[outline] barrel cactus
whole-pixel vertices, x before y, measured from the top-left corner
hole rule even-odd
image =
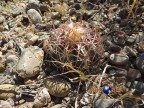
[[[98,32],[96,32],[96,29],[91,27],[91,25],[87,22],[83,21],[79,22],[73,22],[71,21],[61,25],[56,29],[54,29],[51,33],[51,35],[48,41],[47,53],[50,61],[59,61],[65,63],[70,63],[76,68],[80,70],[89,70],[97,66],[99,58],[100,58],[104,51],[104,49],[102,45],[101,39]]]

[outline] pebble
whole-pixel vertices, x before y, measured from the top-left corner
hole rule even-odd
[[[14,80],[13,80],[12,76],[3,74],[0,74],[0,84],[14,84]]]
[[[85,93],[80,101],[81,105],[85,105],[83,106],[90,104],[90,99],[89,95]]]
[[[110,40],[109,42],[109,38],[106,42],[106,45],[109,51],[110,50],[112,52],[120,52],[122,48],[120,46],[113,44]]]
[[[21,101],[18,101],[17,105],[18,104],[15,108],[33,108],[33,102],[25,102],[24,104],[24,102],[20,100]]]
[[[144,53],[144,42],[140,42],[139,44],[138,42],[138,51]]]
[[[128,63],[129,59],[129,57],[127,55],[123,54],[111,54],[109,58],[110,62],[111,63],[117,65],[126,65]]]
[[[40,2],[37,0],[28,0],[28,3],[27,8],[30,9],[37,9],[35,10],[39,9],[39,6]]]
[[[12,12],[12,15],[15,17],[23,13],[24,11],[23,7],[18,6],[20,7],[15,7]]]
[[[130,68],[127,73],[127,76],[132,79],[137,79],[141,77],[141,73],[136,69],[134,69]]]
[[[61,22],[59,20],[55,20],[53,23],[55,27],[58,27],[59,26]]]
[[[139,32],[136,39],[136,43],[138,43],[144,41],[144,33],[143,32]]]
[[[144,83],[143,82],[135,81],[134,82],[133,86],[137,91],[142,92],[144,92]]]
[[[25,46],[26,46],[26,47],[34,44],[39,38],[39,36],[32,33],[28,33],[27,32],[26,37],[28,41]]]
[[[111,106],[111,105],[117,101],[116,99],[98,99],[95,103],[95,108],[107,108]]]
[[[126,75],[127,73],[128,72],[124,69],[119,70],[121,69],[110,69],[109,73],[112,75]]]
[[[137,55],[137,53],[136,49],[126,46],[125,45],[124,50],[126,50],[127,55],[129,56],[136,57]]]
[[[136,105],[136,99],[134,98],[134,99],[131,99],[131,98],[126,98],[123,100],[123,108],[140,108],[139,106],[134,107]],[[133,107],[132,107],[133,106]]]
[[[143,53],[138,57],[137,57],[136,61],[136,65],[139,70],[140,70],[140,72],[144,74],[144,53]]]
[[[121,46],[125,45],[126,42],[125,39],[126,38],[115,36],[112,37],[114,43]]]
[[[5,17],[1,15],[0,16],[0,24],[1,24],[5,21]]]
[[[34,9],[29,9],[27,12],[28,16],[29,16],[33,23],[34,24],[41,23],[42,22],[42,18],[38,11],[37,11]]]
[[[55,19],[56,18],[60,18],[60,16],[59,12],[52,12],[51,17],[51,18]]]
[[[49,10],[49,8],[47,4],[40,4],[40,10],[43,12],[45,12]]]
[[[15,55],[9,55],[6,59],[7,66],[11,67],[15,67],[18,62],[18,57]]]
[[[24,51],[22,53],[17,65],[16,70],[17,68],[17,73],[20,77],[25,78],[33,77],[34,76],[40,71],[42,63],[43,63],[43,59],[44,53],[42,49],[36,46],[32,47],[24,49]]]
[[[137,36],[134,34],[131,35],[133,36],[127,36],[126,42],[129,44],[133,44],[136,40]]]
[[[57,97],[64,97],[70,93],[71,88],[71,84],[65,80],[58,78],[49,78],[45,80],[44,83],[46,87],[47,88],[49,93],[54,96]]]
[[[50,103],[51,99],[50,94],[48,92],[46,88],[42,88],[42,90],[41,88],[39,92],[35,97],[34,104],[34,108],[41,108],[48,104],[49,101]]]
[[[3,99],[14,98],[16,94],[16,91],[19,90],[19,87],[15,86],[17,85],[5,84],[1,84],[0,87],[0,99]]]

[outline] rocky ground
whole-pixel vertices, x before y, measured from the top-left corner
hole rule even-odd
[[[0,108],[144,108],[144,64],[144,0],[1,0],[0,3]],[[108,91],[106,90],[102,87],[108,87]]]

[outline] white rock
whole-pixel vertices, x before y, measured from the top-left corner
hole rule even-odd
[[[42,49],[36,46],[35,46],[33,47],[32,47],[24,49],[24,51],[23,51],[21,56],[18,62],[16,69],[17,69],[17,73],[20,77],[25,78],[27,78],[35,76],[40,70],[41,66],[43,62],[43,59],[44,53]]]
[[[42,18],[39,12],[38,12],[34,9],[29,9],[27,12],[28,15],[34,24],[41,23],[42,22]]]

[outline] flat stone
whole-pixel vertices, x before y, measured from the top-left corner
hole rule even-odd
[[[39,38],[39,36],[32,33],[28,33],[27,32],[26,37],[28,41],[25,46],[26,46],[26,47],[34,44]]]
[[[110,107],[113,103],[117,101],[116,99],[98,99],[95,103],[95,108],[106,108]]]
[[[29,9],[27,12],[28,15],[34,24],[41,23],[42,22],[42,18],[39,12],[34,9]]]
[[[141,72],[140,74],[139,70],[130,68],[127,73],[127,75],[129,78],[136,79],[141,77]]]
[[[20,77],[25,78],[27,78],[35,76],[40,70],[41,66],[43,62],[43,59],[44,53],[42,49],[37,47],[38,46],[33,46],[35,47],[32,47],[24,49],[24,51],[22,53],[17,65],[16,70],[17,68],[17,73]]]
[[[39,9],[39,6],[40,2],[37,0],[28,0],[28,3],[27,8],[30,9],[37,9],[35,10]]]
[[[123,54],[111,54],[109,58],[110,62],[111,63],[117,65],[126,65],[128,63],[129,59],[129,57],[127,55]]]

